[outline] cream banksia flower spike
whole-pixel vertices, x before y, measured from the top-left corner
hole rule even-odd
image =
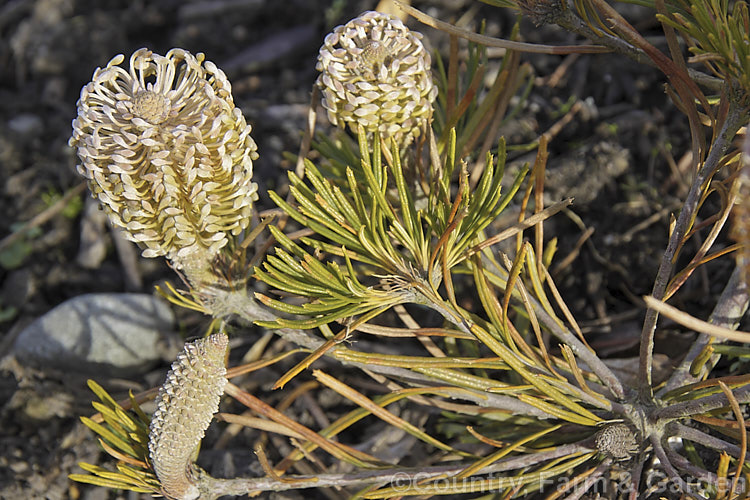
[[[206,338],[187,343],[168,373],[167,378],[156,399],[157,407],[151,421],[149,435],[149,451],[153,469],[161,484],[164,494],[171,498],[179,500],[192,500],[200,497],[200,490],[196,484],[192,456],[204,436],[213,416],[218,410],[220,399],[227,381],[225,363],[228,339],[223,332]]]
[[[140,244],[146,257],[167,256],[177,268],[186,270],[208,268],[210,262],[229,241],[230,235],[237,235],[248,226],[253,202],[257,197],[257,186],[252,179],[257,147],[250,135],[251,128],[233,101],[230,84],[224,73],[200,54],[195,56],[182,49],[172,49],[164,57],[144,48],[131,55],[128,70],[120,66],[125,57],[117,55],[106,66],[95,71],[91,82],[82,88],[70,145],[76,148],[80,163],[77,171],[87,179],[93,195],[99,199],[114,224],[125,229],[128,238]]]
[[[431,58],[421,42],[422,34],[410,31],[399,18],[373,11],[368,11],[327,35],[319,53],[316,69],[321,72],[316,82],[322,93],[322,106],[326,109],[329,120],[335,125],[349,125],[355,133],[359,124],[369,132],[379,131],[383,137],[393,137],[399,144],[405,144],[418,135],[429,119],[432,111],[432,104],[438,92],[430,72]]]

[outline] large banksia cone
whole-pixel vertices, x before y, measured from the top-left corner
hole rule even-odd
[[[164,494],[171,498],[179,500],[192,500],[199,497],[200,491],[195,482],[192,457],[219,406],[220,399],[227,381],[226,377],[225,358],[228,342],[227,335],[220,333],[188,343],[172,365],[166,380],[157,397],[157,408],[151,420],[149,436],[149,449],[152,466],[161,484]]]
[[[171,49],[165,57],[141,48],[131,56],[128,71],[118,65],[125,59],[122,55],[115,56],[105,67],[96,69],[92,81],[82,88],[70,145],[76,148],[80,163],[78,172],[87,179],[93,195],[99,199],[114,224],[125,229],[128,238],[140,244],[146,257],[167,256],[177,268],[204,266],[228,243],[228,235],[237,235],[248,226],[253,202],[257,195],[257,185],[252,182],[253,168],[257,147],[250,135],[251,128],[233,102],[230,84],[223,72],[201,54],[195,56],[181,49]]]
[[[321,72],[316,82],[322,93],[322,103],[332,124],[349,125],[355,133],[359,124],[369,132],[379,131],[382,137],[392,137],[401,144],[407,143],[413,137],[417,136],[430,118],[433,102],[437,94],[430,71],[430,56],[421,42],[421,34],[411,31],[398,19],[389,15],[373,11],[368,11],[327,35],[323,45],[320,49],[316,68]]]

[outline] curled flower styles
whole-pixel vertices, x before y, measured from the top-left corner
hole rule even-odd
[[[204,436],[213,416],[218,410],[220,399],[227,381],[226,377],[225,358],[228,342],[227,336],[222,333],[187,343],[168,373],[167,378],[156,399],[157,408],[151,420],[148,444],[152,466],[162,486],[163,492],[170,498],[181,500],[192,500],[200,496],[199,488],[195,483],[191,456]]]
[[[402,145],[419,134],[421,129],[429,119],[437,92],[430,71],[431,59],[420,40],[421,34],[409,30],[399,19],[383,13],[368,11],[328,34],[319,52],[317,68],[321,73],[316,82],[322,93],[322,104],[332,125],[347,124],[355,131],[360,124],[369,132],[379,131],[383,137],[392,137]]]
[[[257,158],[256,145],[250,135],[251,128],[233,101],[230,84],[223,72],[201,54],[195,56],[182,49],[172,49],[164,57],[144,48],[133,53],[127,70],[119,65],[125,60],[123,55],[116,56],[103,68],[97,68],[91,82],[82,88],[70,145],[76,148],[80,163],[77,171],[87,179],[93,195],[99,199],[114,224],[125,229],[128,238],[140,244],[146,257],[167,256],[177,268],[183,268],[186,262],[209,261],[228,243],[228,235],[236,235],[248,226],[253,200],[257,198],[257,185],[252,182],[253,160]]]

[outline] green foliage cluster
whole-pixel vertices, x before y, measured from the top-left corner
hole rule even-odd
[[[468,173],[464,164],[459,175],[459,184],[455,199],[451,200],[451,181],[455,166],[455,135],[452,139],[445,164],[432,165],[426,192],[416,193],[409,190],[396,146],[392,151],[390,164],[383,163],[378,136],[374,141],[371,154],[364,131],[360,129],[361,159],[358,170],[346,167],[346,185],[338,186],[324,176],[309,160],[305,162],[305,182],[294,173],[290,173],[290,190],[296,202],[294,207],[272,191],[271,197],[289,216],[322,238],[300,238],[314,252],[341,257],[345,264],[343,268],[333,260],[324,263],[273,227],[271,233],[281,246],[255,273],[258,278],[277,289],[312,300],[296,307],[264,296],[261,301],[286,313],[313,317],[307,320],[277,320],[286,326],[298,328],[315,328],[339,319],[357,316],[361,324],[399,303],[428,303],[442,284],[452,290],[450,271],[467,259],[482,232],[508,204],[518,189],[526,172],[521,170],[508,194],[501,189],[505,152],[501,142],[497,169],[493,157],[488,154],[483,175],[475,190],[470,194],[468,188]],[[364,285],[357,276],[378,276],[378,283],[371,285]],[[419,201],[424,208],[416,208]]]
[[[131,392],[129,401],[131,410],[127,410],[116,401],[95,381],[89,380],[88,385],[92,392],[98,397],[99,401],[95,401],[91,404],[97,412],[98,418],[81,417],[81,421],[98,436],[99,442],[105,451],[118,460],[117,471],[111,471],[105,468],[84,463],[79,464],[88,474],[76,474],[69,476],[73,480],[94,485],[147,493],[160,493],[160,485],[149,464],[148,453],[148,430],[150,419],[143,411]]]
[[[656,14],[660,21],[684,34],[690,51],[694,55],[691,62],[699,62],[705,65],[713,75],[739,88],[734,90],[739,98],[746,98],[750,90],[750,20],[747,3],[742,1],[715,0],[701,1],[678,0],[670,3],[676,8],[671,14]]]

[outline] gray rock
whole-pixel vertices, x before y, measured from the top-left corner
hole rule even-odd
[[[7,123],[9,128],[26,139],[30,136],[38,136],[43,130],[44,124],[42,118],[36,115],[28,113],[23,113],[11,118]]]
[[[13,353],[19,362],[42,368],[48,367],[85,373],[123,376],[141,372],[161,359],[168,345],[167,338],[174,329],[174,316],[169,306],[161,299],[147,294],[112,293],[82,295],[66,301],[36,320],[20,333],[13,348]]]

